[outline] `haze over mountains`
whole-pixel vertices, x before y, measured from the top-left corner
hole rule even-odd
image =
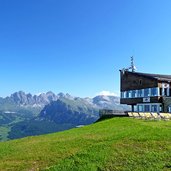
[[[36,135],[65,130],[75,127],[79,125],[83,125],[90,124],[97,120],[98,118],[99,109],[127,110],[129,109],[124,105],[120,105],[119,101],[119,97],[111,96],[106,96],[100,95],[93,98],[83,98],[71,96],[72,95],[62,93],[56,94],[50,91],[46,93],[42,93],[38,95],[27,94],[22,91],[13,93],[11,96],[4,98],[0,98],[0,128],[1,140],[14,139],[32,135]]]

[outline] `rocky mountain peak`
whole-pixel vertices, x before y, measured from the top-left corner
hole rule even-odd
[[[54,101],[56,101],[60,99],[67,99],[75,103],[81,103],[84,105],[88,105],[95,108],[100,109],[104,108],[113,109],[118,108],[118,107],[120,104],[120,98],[115,96],[111,96],[99,95],[93,98],[86,98],[74,97],[67,93],[67,94],[62,93],[62,92],[56,95],[56,94],[51,91],[50,91],[46,93],[42,93],[38,95],[33,95],[29,93],[27,94],[23,91],[19,91],[12,94],[11,95],[8,99],[18,105],[24,106],[35,107],[39,107],[43,108],[45,105],[49,104]]]

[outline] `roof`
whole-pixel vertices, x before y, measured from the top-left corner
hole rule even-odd
[[[171,81],[171,75],[167,75],[157,74],[145,73],[135,72],[125,71],[127,72],[141,76],[142,76],[155,79],[162,81]]]

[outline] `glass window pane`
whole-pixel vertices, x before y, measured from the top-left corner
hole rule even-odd
[[[121,92],[121,98],[124,98],[124,92]]]
[[[162,112],[162,105],[160,105],[160,112]]]
[[[150,105],[144,105],[144,111],[146,112],[150,112]]]
[[[137,112],[137,106],[135,104],[134,109],[134,111]]]
[[[151,88],[151,96],[157,96],[158,92],[157,94],[157,88]]]
[[[129,98],[129,93],[130,92],[126,91],[126,98]]]
[[[136,90],[132,90],[132,98],[135,98],[136,96]]]
[[[156,105],[152,105],[151,108],[152,113],[153,112],[157,112],[158,110],[157,111],[158,106]]]
[[[144,97],[149,97],[150,95],[150,89],[148,88],[146,89],[144,89]]]
[[[132,90],[128,91],[128,97],[131,98],[132,98],[132,91],[130,91]]]
[[[168,107],[168,112],[171,113],[171,106]]]
[[[127,96],[127,94],[126,90],[125,92],[124,90],[124,98],[127,98],[126,94]]]
[[[143,90],[138,90],[138,97],[143,97]]]
[[[143,105],[138,105],[138,110],[139,112],[143,112]]]

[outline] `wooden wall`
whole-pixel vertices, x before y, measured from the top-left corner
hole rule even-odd
[[[120,90],[122,91],[135,90],[147,88],[158,87],[158,80],[154,78],[150,78],[145,76],[137,75],[137,74],[132,72],[128,72],[122,73],[122,70],[120,73],[121,82],[120,87],[121,85]]]

